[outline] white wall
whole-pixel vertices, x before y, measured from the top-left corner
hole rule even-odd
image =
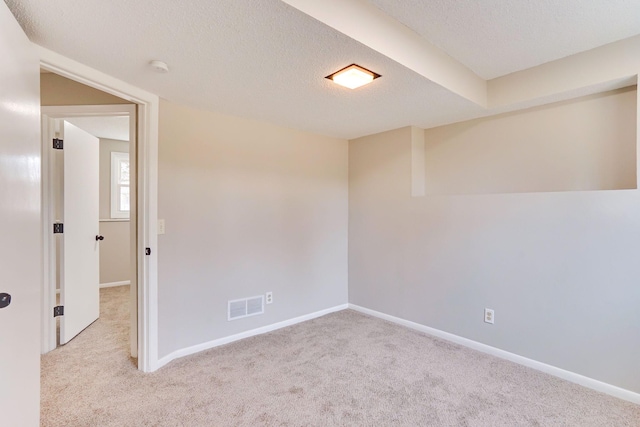
[[[348,214],[347,141],[315,135],[258,122],[187,108],[162,100],[160,109],[159,174],[159,218],[166,220],[166,234],[158,236],[159,294],[159,356],[163,357],[176,350],[346,303],[347,299],[347,218]],[[265,315],[227,322],[227,300],[264,294],[273,291],[274,303],[266,306]]]
[[[130,221],[110,221],[111,157],[111,152],[129,152],[129,142],[100,138],[100,190],[99,201],[100,223],[100,234],[106,238],[100,244],[100,284],[126,281],[130,280],[131,275],[130,264]]]
[[[411,127],[349,141],[349,302],[432,327],[634,391],[639,393],[640,325],[640,193],[636,190],[590,191],[411,197]],[[437,135],[466,133],[466,143],[477,142],[479,135],[468,122],[425,132],[427,141],[434,144]],[[484,307],[495,309],[495,326],[483,323]],[[568,123],[573,126],[584,126],[583,119],[576,117]],[[500,126],[496,125],[494,139],[501,137]],[[606,120],[612,116],[608,114],[589,120]],[[487,169],[493,167],[487,155]],[[496,124],[504,118],[495,117]]]

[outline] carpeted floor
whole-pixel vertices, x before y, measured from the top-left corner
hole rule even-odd
[[[138,372],[128,354],[128,290],[126,286],[101,290],[101,318],[72,342],[42,357],[42,426],[402,426],[640,426],[640,406],[613,398],[536,371],[351,311],[344,311],[178,360],[152,374]]]

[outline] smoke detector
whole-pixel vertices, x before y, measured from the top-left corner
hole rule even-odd
[[[168,66],[165,62],[157,60],[154,60],[149,63],[150,67],[155,71],[159,73],[166,73],[170,70]]]

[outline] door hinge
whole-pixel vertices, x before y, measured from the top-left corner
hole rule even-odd
[[[151,255],[151,248],[146,248],[145,251],[145,255]]]
[[[54,223],[53,226],[53,233],[56,234],[60,234],[64,232],[63,229],[63,223]]]
[[[55,306],[53,310],[53,317],[56,317],[64,315],[64,306]]]
[[[63,148],[63,141],[62,139],[54,138],[53,141],[53,149],[57,149],[62,150]]]

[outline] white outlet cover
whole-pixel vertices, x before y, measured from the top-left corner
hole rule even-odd
[[[163,219],[158,219],[157,224],[157,234],[160,235],[164,235],[165,233],[165,220]]]
[[[484,315],[484,322],[491,324],[494,324],[495,318],[495,314],[493,309],[491,309],[485,308]]]
[[[273,293],[271,292],[267,292],[266,295],[265,303],[268,304],[274,303],[273,302]]]

